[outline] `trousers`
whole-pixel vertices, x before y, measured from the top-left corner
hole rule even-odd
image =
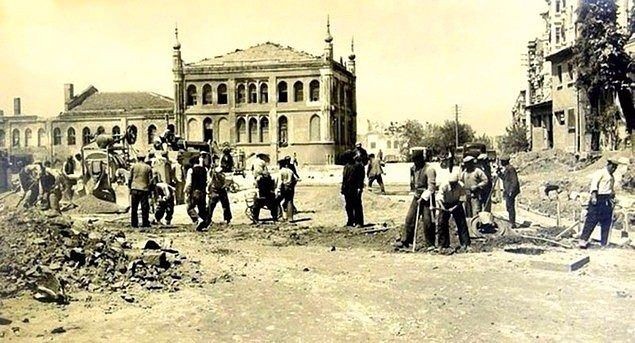
[[[139,207],[141,207],[142,217],[142,227],[146,227],[150,226],[149,219],[149,212],[150,208],[149,199],[149,191],[137,190],[134,189],[130,191],[131,201],[131,227],[139,227],[138,218],[138,213]]]
[[[454,220],[458,230],[460,246],[470,246],[470,240],[469,233],[464,210],[460,203],[455,204],[443,204],[446,209],[455,208],[451,211],[440,211],[439,218],[438,236],[439,246],[445,248],[450,247],[449,220],[451,216]]]
[[[345,208],[347,216],[347,226],[351,226],[355,225],[362,226],[364,225],[364,217],[362,199],[362,193],[355,190],[344,193],[345,204]]]
[[[516,227],[516,215],[515,202],[516,196],[512,196],[506,195],[504,197],[505,200],[506,210],[508,212],[509,220],[513,229]]]
[[[384,193],[385,193],[385,189],[382,176],[380,173],[379,175],[369,176],[368,179],[368,187],[371,188],[374,181],[377,181],[378,185],[379,184],[381,192]]]
[[[259,197],[255,199],[253,210],[253,217],[256,223],[259,219],[260,210],[264,207],[267,207],[270,211],[273,221],[277,221],[278,217],[278,211],[279,203],[276,198],[274,193],[271,194],[264,197]]]
[[[209,221],[211,222],[215,208],[220,201],[223,211],[223,216],[224,220],[228,223],[232,220],[232,216],[227,190],[225,189],[218,190],[213,190],[210,196],[209,207]]]
[[[158,223],[165,215],[166,222],[170,223],[172,219],[174,213],[175,199],[174,197],[170,197],[163,200],[158,200],[157,203],[155,213],[155,219]]]
[[[613,210],[612,200],[610,196],[598,195],[597,205],[589,203],[588,210],[583,229],[581,234],[580,239],[587,241],[598,223],[600,224],[601,232],[601,245],[607,245],[609,233],[611,227]]]
[[[206,222],[208,221],[207,206],[206,201],[206,197],[204,192],[200,190],[193,190],[190,195],[188,199],[187,212],[193,223],[197,223],[199,219],[201,219]]]
[[[281,205],[281,209],[285,212],[288,220],[293,220],[294,210],[295,207],[294,204],[295,187],[291,186],[282,186],[280,195],[278,201]]]
[[[423,226],[423,230],[426,246],[435,246],[435,230],[430,209],[430,201],[423,201],[419,202],[417,197],[413,198],[406,216],[404,230],[402,234],[402,242],[407,245],[408,245],[413,243],[417,209],[419,206],[419,215],[421,218],[419,221],[419,226]]]

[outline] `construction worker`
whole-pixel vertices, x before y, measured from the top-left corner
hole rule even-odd
[[[279,161],[280,172],[279,179],[277,183],[278,187],[278,202],[281,203],[281,207],[286,216],[285,220],[292,221],[294,213],[294,205],[295,187],[298,180],[296,175],[291,168],[291,157],[286,157]]]
[[[343,170],[343,176],[341,188],[341,193],[344,197],[347,216],[346,227],[363,227],[364,223],[364,219],[362,199],[362,194],[364,186],[364,168],[362,164],[362,157],[353,151],[348,151],[344,153],[342,157],[346,164]]]
[[[211,223],[216,205],[220,202],[223,209],[223,218],[228,226],[232,220],[232,216],[229,199],[228,200],[227,184],[225,176],[222,166],[217,165],[218,157],[214,156],[213,161],[214,167],[209,170],[208,188],[209,204],[208,213],[209,217],[208,221]]]
[[[175,196],[176,204],[184,204],[184,192],[185,178],[185,174],[183,166],[181,162],[181,157],[177,157],[175,161],[170,162],[172,170],[171,173],[173,177],[173,184],[175,188]]]
[[[375,157],[375,155],[371,153],[369,156],[369,163],[367,168],[368,186],[369,189],[372,189],[372,185],[375,180],[380,185],[381,194],[386,194],[384,185],[382,177],[385,174],[383,170],[383,166],[385,165],[381,159]]]
[[[414,165],[412,180],[414,191],[414,196],[412,200],[407,214],[405,220],[404,230],[399,241],[395,243],[395,248],[406,248],[413,243],[416,222],[418,221],[417,212],[421,218],[426,245],[429,249],[433,249],[435,245],[435,233],[434,224],[432,218],[431,205],[433,203],[433,197],[436,190],[436,172],[433,166],[428,164],[428,156],[421,150],[417,150],[413,152],[412,158]]]
[[[603,247],[607,246],[611,227],[613,210],[615,203],[615,195],[614,184],[615,180],[613,175],[621,161],[614,159],[608,159],[606,167],[593,174],[590,186],[591,197],[588,206],[588,211],[579,241],[579,247],[583,249],[587,248],[590,237],[598,222],[601,228],[601,236],[600,243]]]
[[[511,228],[516,228],[516,219],[515,200],[518,194],[520,194],[520,186],[517,173],[514,167],[510,164],[510,160],[509,156],[502,156],[500,159],[501,168],[498,174],[502,181],[503,185],[503,196],[511,225]]]
[[[223,153],[220,162],[220,166],[222,170],[222,172],[227,173],[232,173],[234,170],[234,162],[233,158],[231,154],[231,148],[227,147],[223,147]]]
[[[39,181],[40,190],[43,207],[42,209],[45,210],[51,209],[57,213],[61,213],[60,202],[64,189],[64,182],[62,177],[62,173],[51,168],[51,163],[48,161],[43,164],[40,164]]]
[[[168,159],[168,151],[157,151],[156,153],[157,155],[153,162],[151,166],[154,172],[158,177],[158,182],[166,183],[171,185],[173,184],[172,169],[170,163]]]
[[[202,152],[198,157],[191,158],[193,159],[189,162],[193,165],[187,172],[185,185],[184,188],[187,206],[187,212],[195,226],[195,231],[205,231],[208,229],[209,219],[207,211],[206,196],[207,184],[208,180],[207,176],[208,172],[205,166],[205,161],[207,158],[208,153]]]
[[[487,184],[486,184],[481,193],[481,203],[485,212],[491,212],[491,199],[492,185],[493,187],[492,171],[490,163],[489,158],[486,153],[481,153],[477,158],[477,165],[485,174],[488,180]]]
[[[355,151],[354,149],[355,156],[362,165],[365,166],[368,164],[369,159],[367,151],[363,148],[362,143],[358,142],[357,144],[356,142]]]
[[[18,175],[19,179],[20,185],[24,193],[22,199],[24,199],[23,207],[28,208],[33,206],[36,204],[39,197],[39,176],[40,166],[33,164],[29,165],[25,165],[23,161],[18,161],[17,164],[19,171]]]
[[[175,203],[175,191],[174,187],[164,182],[158,182],[154,187],[155,196],[157,203],[156,202],[155,218],[153,224],[160,224],[165,214],[165,225],[171,225],[171,221],[173,216]]]
[[[277,188],[276,181],[271,176],[268,170],[264,169],[260,174],[256,182],[258,193],[254,203],[253,212],[253,222],[258,224],[260,211],[263,207],[267,207],[270,210],[273,221],[277,221],[278,217],[278,210],[279,204],[277,201],[275,192]]]
[[[458,230],[459,240],[462,250],[467,250],[470,244],[470,238],[464,210],[461,201],[465,196],[465,191],[459,180],[459,172],[456,170],[450,173],[447,181],[440,185],[438,193],[437,204],[439,211],[439,216],[438,241],[441,249],[440,253],[450,253],[450,244],[449,221],[451,216],[454,220]]]
[[[129,184],[131,203],[131,226],[135,228],[139,227],[138,218],[138,210],[141,206],[142,218],[141,227],[150,227],[149,214],[150,206],[149,201],[152,176],[152,169],[145,161],[145,156],[142,154],[137,154],[137,162],[132,165],[130,171]]]
[[[469,218],[477,215],[483,210],[482,205],[482,194],[488,182],[488,178],[482,170],[476,166],[476,159],[472,156],[466,156],[463,161],[465,168],[461,177],[461,181],[462,181],[466,191],[466,213]]]
[[[105,133],[105,129],[103,127],[99,127],[96,132],[95,141],[98,147],[102,149],[108,149],[112,148],[113,145],[122,139],[122,138],[115,140],[113,136]]]
[[[266,155],[266,154],[259,152],[255,154],[256,158],[253,163],[252,166],[254,180],[257,182],[257,181],[263,173],[265,171],[267,171],[267,162],[265,161]]]

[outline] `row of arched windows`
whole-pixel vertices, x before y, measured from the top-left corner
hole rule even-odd
[[[36,146],[40,147],[46,145],[46,133],[44,129],[40,128],[37,133],[37,141],[34,145],[33,137],[33,133],[31,129],[27,128],[24,132],[24,137],[23,146],[27,147],[32,146]],[[20,130],[16,128],[12,130],[11,135],[11,145],[14,147],[18,147],[22,145],[21,138]],[[0,147],[5,147],[6,143],[6,135],[4,131],[0,129]]]
[[[269,121],[268,117],[261,117],[258,120],[256,117],[246,118],[242,117],[237,119],[236,125],[237,129],[237,143],[266,143],[270,141],[269,136]],[[283,147],[288,145],[289,140],[288,131],[288,119],[284,116],[278,117],[278,125],[277,140],[279,145]],[[309,119],[309,140],[314,142],[315,141],[321,141],[321,118],[316,114]]]
[[[237,104],[246,103],[268,103],[268,97],[269,91],[267,83],[262,83],[258,86],[254,83],[239,83],[236,88],[235,98]],[[293,85],[293,98],[290,100],[287,81],[280,81],[277,85],[277,101],[282,103],[291,102],[300,102],[305,101],[304,85],[302,81],[296,81]],[[198,90],[195,85],[191,84],[186,88],[186,106],[194,106],[198,104]],[[216,104],[228,104],[227,84],[219,84],[216,90]],[[312,80],[309,84],[309,101],[319,101],[320,97],[320,85],[318,80]],[[202,105],[206,105],[215,103],[211,85],[205,84],[202,88]]]

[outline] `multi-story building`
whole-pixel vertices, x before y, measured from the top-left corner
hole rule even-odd
[[[369,154],[372,153],[378,156],[382,156],[383,160],[392,162],[405,160],[405,157],[402,151],[403,143],[398,134],[390,133],[383,124],[376,122],[372,122],[368,121],[368,129],[367,131],[360,140]]]
[[[173,50],[174,100],[154,93],[144,92],[125,92],[121,93],[99,92],[93,85],[76,95],[72,83],[64,86],[64,110],[57,116],[50,118],[22,114],[20,99],[15,98],[14,115],[6,117],[0,113],[0,149],[11,154],[32,154],[36,160],[60,160],[79,151],[81,146],[100,128],[116,136],[122,134],[131,125],[139,132],[137,142],[131,147],[139,151],[148,151],[155,135],[169,128],[188,140],[226,142],[249,155],[258,151],[270,154],[274,159],[295,153],[302,163],[313,164],[334,163],[341,152],[353,146],[356,138],[356,95],[355,56],[352,42],[347,62],[333,60],[333,39],[328,21],[323,55],[317,56],[272,43],[265,43],[246,49],[192,63],[185,63],[181,57],[181,47],[177,35]]]
[[[588,151],[590,147],[590,136],[587,131],[585,119],[585,112],[587,108],[584,95],[579,92],[575,85],[576,73],[573,58],[572,48],[577,37],[576,14],[581,0],[546,0],[548,7],[548,11],[541,14],[546,23],[543,35],[528,43],[528,74],[527,107],[531,124],[529,130],[533,150],[549,149],[553,148],[574,152]],[[630,8],[628,0],[618,0],[619,11],[618,23],[625,28]]]
[[[174,94],[174,114],[177,132],[192,140],[212,140],[221,144],[227,142],[244,151],[247,156],[256,152],[265,152],[277,159],[295,153],[301,162],[311,164],[333,163],[340,153],[354,145],[356,136],[356,96],[355,55],[352,51],[346,63],[333,60],[333,39],[328,23],[324,51],[320,57],[272,43],[266,43],[197,62],[185,63],[181,57],[181,45],[178,41],[178,33],[173,52]]]

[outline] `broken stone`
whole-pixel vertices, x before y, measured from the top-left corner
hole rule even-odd
[[[49,302],[66,303],[66,297],[62,286],[59,280],[53,274],[49,273],[43,273],[36,283],[37,292],[34,296],[36,300],[45,302]]]
[[[12,320],[6,318],[0,317],[0,325],[8,325],[12,323]]]
[[[122,294],[121,297],[123,300],[129,303],[133,303],[135,300],[135,298],[128,294]]]
[[[59,334],[67,332],[65,331],[67,330],[62,327],[57,327],[52,330],[51,331],[52,334]]]
[[[167,261],[165,252],[157,251],[158,252],[152,251],[148,251],[143,253],[142,258],[143,262],[147,265],[151,265],[165,268],[169,267],[169,265]]]
[[[83,250],[82,248],[74,248],[69,251],[69,257],[68,255],[69,260],[76,262],[81,266],[83,266],[86,262],[86,255]]]

